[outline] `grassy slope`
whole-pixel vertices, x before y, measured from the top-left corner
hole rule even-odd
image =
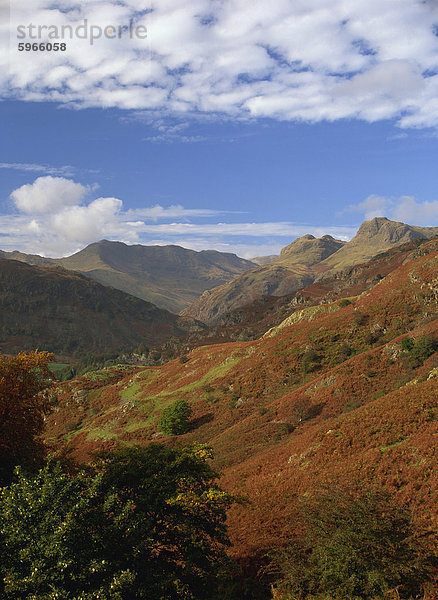
[[[417,520],[425,520],[432,533],[431,543],[436,543],[438,486],[438,466],[435,448],[438,431],[437,373],[438,359],[436,352],[421,365],[415,365],[408,354],[400,351],[403,337],[431,334],[438,338],[438,242],[430,242],[413,251],[407,260],[378,284],[342,308],[336,300],[324,313],[305,308],[300,321],[280,328],[259,340],[202,347],[193,350],[184,364],[176,360],[160,367],[116,372],[111,370],[60,385],[58,410],[49,418],[47,436],[54,442],[68,441],[82,459],[98,447],[112,448],[117,443],[143,443],[163,439],[170,443],[199,440],[211,443],[216,451],[216,463],[223,472],[222,483],[229,489],[247,494],[252,504],[234,509],[228,518],[236,556],[251,557],[287,537],[296,500],[326,479],[380,481],[411,507]],[[162,410],[178,397],[190,401],[193,408],[193,431],[178,438],[162,437],[155,428]]]

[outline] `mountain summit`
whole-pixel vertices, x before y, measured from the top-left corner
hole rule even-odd
[[[331,268],[339,269],[366,261],[372,258],[378,253],[389,249],[395,246],[421,239],[430,239],[438,235],[438,227],[423,227],[407,225],[401,222],[392,221],[384,217],[376,217],[368,221],[365,221],[360,227],[355,237],[336,252],[324,260],[320,265],[326,268],[333,269]]]
[[[320,238],[316,238],[310,234],[305,235],[296,239],[290,244],[282,249],[278,258],[275,262],[277,263],[291,262],[294,264],[304,264],[310,267],[320,262],[334,253],[344,246],[345,242],[336,239],[329,235],[325,235]]]

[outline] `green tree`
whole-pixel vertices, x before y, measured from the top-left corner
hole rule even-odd
[[[296,539],[290,546],[275,554],[274,563],[281,575],[276,598],[315,598],[365,600],[383,598],[388,591],[396,588],[400,598],[417,597],[423,585],[430,577],[427,560],[412,540],[413,531],[410,514],[406,508],[395,505],[387,492],[367,490],[358,495],[350,491],[330,489],[312,499],[305,502],[302,508],[302,517],[306,531],[305,535]]]
[[[413,349],[415,344],[413,339],[410,337],[405,337],[401,342],[401,347],[403,351],[409,352]]]
[[[413,356],[422,363],[437,350],[438,344],[434,337],[430,336],[421,336],[416,339],[414,345],[410,351]]]
[[[218,574],[229,565],[224,549],[229,544],[225,526],[226,511],[234,501],[232,496],[220,490],[215,483],[216,475],[207,462],[212,450],[201,445],[181,450],[173,450],[154,443],[146,448],[128,448],[103,457],[96,463],[73,476],[64,472],[59,464],[50,464],[33,476],[27,475],[18,469],[16,482],[0,491],[0,570],[4,588],[2,595],[6,600],[119,600],[134,599],[161,600],[207,600],[215,597]]]
[[[163,410],[162,415],[159,421],[158,426],[159,430],[167,434],[178,435],[186,433],[189,429],[189,421],[192,411],[190,405],[184,400],[178,400],[170,406]]]

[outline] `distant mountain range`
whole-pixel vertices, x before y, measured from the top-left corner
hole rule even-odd
[[[123,243],[104,240],[91,245],[67,258],[55,259],[15,252],[0,251],[1,258],[18,260],[35,266],[61,266],[69,270],[79,271],[88,277],[106,286],[111,286],[170,311],[176,313],[188,306],[207,289],[213,288],[231,280],[243,272],[255,267],[255,263],[238,257],[234,254],[210,250],[198,252],[173,245],[161,246],[127,245]]]
[[[246,272],[226,284],[205,292],[189,307],[183,310],[181,314],[194,317],[210,325],[217,323],[224,314],[266,295],[282,296],[296,291],[326,276],[330,276],[347,267],[366,262],[379,253],[408,242],[420,239],[430,239],[438,235],[438,227],[418,227],[391,221],[382,216],[363,223],[355,237],[349,242],[343,242],[326,235],[318,239],[310,235],[305,235],[283,248],[279,256],[257,268]],[[256,261],[263,262],[263,257],[258,257]]]
[[[0,259],[0,351],[6,353],[38,348],[69,356],[75,353],[116,353],[126,350],[132,350],[140,344],[147,346],[161,344],[172,337],[186,335],[203,327],[193,319],[180,317],[121,291],[99,284],[78,273],[68,271],[60,267],[42,267],[11,260]]]
[[[270,295],[281,296],[291,293],[308,285],[314,281],[317,275],[315,266],[342,247],[345,243],[328,236],[317,239],[309,234],[295,240],[281,251],[280,255],[273,261],[244,273],[231,281],[219,287],[207,291],[188,308],[184,310],[181,314],[193,316],[208,324],[214,324],[226,313],[252,301],[262,296]]]
[[[379,217],[363,223],[354,238],[349,242],[337,240],[328,235],[317,238],[311,235],[304,235],[282,249],[278,256],[256,257],[253,262],[240,258],[233,254],[217,252],[213,250],[197,252],[176,246],[159,246],[127,245],[120,242],[102,241],[94,243],[69,257],[56,259],[14,252],[0,252],[0,257],[17,260],[34,266],[57,267],[79,272],[93,280],[154,304],[159,307],[203,322],[208,325],[218,324],[224,315],[266,296],[285,296],[341,271],[351,266],[365,263],[379,253],[412,241],[431,238],[438,235],[438,227],[416,227]]]
[[[200,346],[228,342],[256,340],[262,336],[265,332],[281,323],[286,316],[310,307],[335,301],[341,298],[356,296],[373,287],[378,282],[402,265],[412,251],[421,252],[421,246],[428,243],[427,239],[419,239],[395,247],[381,253],[369,261],[335,271],[292,293],[280,296],[262,296],[222,315],[218,322],[202,330],[193,332],[188,336],[172,342],[173,351],[192,349]]]

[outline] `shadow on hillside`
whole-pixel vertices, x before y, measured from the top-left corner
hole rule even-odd
[[[212,421],[214,417],[214,413],[208,413],[198,418],[194,419],[190,421],[190,430],[193,430],[198,428],[203,425]]]

